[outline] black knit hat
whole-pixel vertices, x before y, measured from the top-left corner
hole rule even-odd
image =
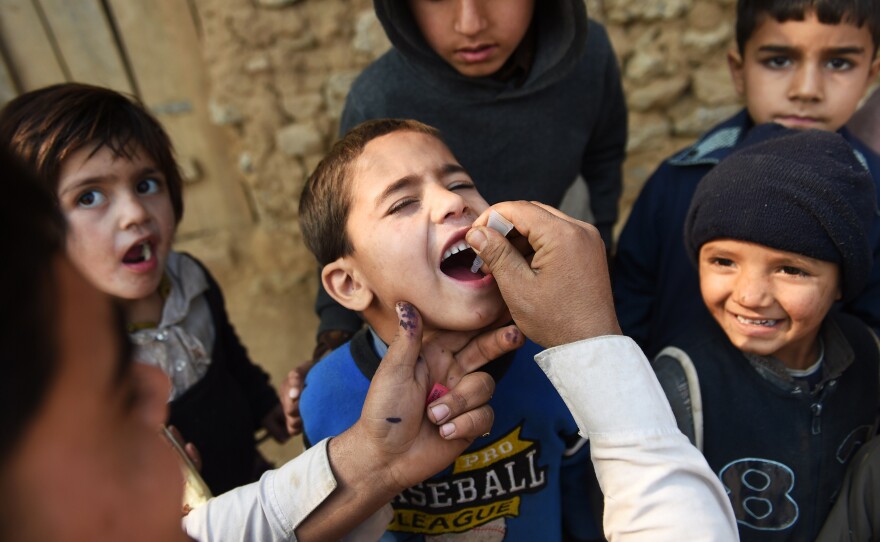
[[[814,130],[789,130],[775,123],[754,127],[741,148],[723,160],[701,180],[693,198],[685,223],[685,244],[691,258],[697,264],[700,246],[717,238],[736,239],[839,264],[841,269],[841,290],[844,301],[860,294],[868,279],[872,264],[872,249],[868,235],[873,222],[877,217],[877,198],[873,180],[848,143],[837,133]]]

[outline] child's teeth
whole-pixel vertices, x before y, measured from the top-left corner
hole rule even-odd
[[[143,244],[143,257],[144,261],[149,261],[151,258],[151,245],[148,241]]]
[[[767,327],[771,327],[776,324],[777,320],[773,319],[767,319],[763,320],[746,318],[741,316],[737,316],[737,318],[740,322],[751,325],[758,325]]]
[[[463,250],[470,248],[464,241],[460,241],[460,242],[446,250],[443,255],[443,260],[444,260],[457,253]]]

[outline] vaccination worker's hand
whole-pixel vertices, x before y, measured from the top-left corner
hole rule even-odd
[[[388,500],[446,467],[476,438],[488,432],[494,419],[494,413],[487,403],[494,391],[495,382],[488,374],[480,372],[464,374],[447,394],[426,406],[426,397],[432,385],[427,362],[420,354],[422,347],[422,320],[416,309],[407,302],[397,303],[399,329],[372,380],[360,418],[351,429],[330,441],[330,452],[358,449],[355,466],[358,475],[368,472],[373,473],[372,488],[384,491]],[[346,472],[337,472],[337,476],[348,477]],[[348,476],[357,477],[350,471]]]
[[[551,207],[539,203],[519,201],[498,203],[484,212],[475,222],[466,239],[484,262],[482,270],[494,276],[514,321],[526,336],[547,348],[597,336],[621,333],[614,310],[604,244],[594,226],[574,219]],[[490,210],[495,210],[511,222],[526,241],[517,246],[487,225]]]
[[[478,370],[491,361],[522,346],[526,339],[515,325],[511,325],[482,332],[474,331],[436,331],[424,336],[422,343],[422,356],[427,361],[431,382],[441,384],[448,388],[453,388],[463,376]]]

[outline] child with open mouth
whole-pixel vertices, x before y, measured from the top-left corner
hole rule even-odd
[[[472,268],[476,255],[464,239],[472,224],[488,206],[469,176],[433,128],[412,120],[383,119],[365,122],[352,130],[329,152],[308,181],[300,201],[300,218],[304,238],[322,266],[321,278],[326,291],[344,307],[361,313],[369,326],[316,365],[309,374],[299,403],[306,441],[314,443],[345,430],[359,418],[370,382],[402,319],[397,300],[406,300],[422,314],[426,336],[438,331],[474,331],[501,324],[511,319],[493,275]],[[542,347],[528,340],[519,348],[482,368],[496,379],[496,389],[490,403],[496,413],[493,432],[475,440],[446,470],[400,494],[392,502],[394,517],[387,534],[394,540],[547,540],[587,540],[600,536],[588,512],[587,477],[591,470],[589,451],[564,403],[532,358]],[[428,363],[426,367],[432,381],[451,388],[460,372]]]
[[[202,456],[201,474],[215,495],[252,481],[270,466],[257,452],[254,431],[264,426],[278,442],[288,439],[280,403],[267,374],[250,360],[228,319],[220,287],[197,259],[172,250],[175,229],[183,213],[182,182],[169,139],[160,125],[141,105],[112,90],[80,84],[61,84],[25,93],[10,102],[0,114],[0,134],[18,157],[47,183],[67,223],[66,247],[69,258],[93,285],[117,299],[124,309],[137,360],[160,367],[171,380],[169,421]]]

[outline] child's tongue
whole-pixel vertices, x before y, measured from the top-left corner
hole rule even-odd
[[[441,265],[441,271],[448,276],[457,280],[464,281],[472,281],[481,279],[485,276],[480,270],[473,274],[470,270],[475,255],[472,250],[464,250],[444,260]]]
[[[445,274],[457,280],[464,281],[472,281],[481,279],[484,275],[482,272],[472,273],[469,268],[465,267],[454,267],[456,268],[444,270]]]
[[[142,262],[145,258],[145,249],[146,243],[138,243],[126,252],[123,258],[123,263],[137,263]]]

